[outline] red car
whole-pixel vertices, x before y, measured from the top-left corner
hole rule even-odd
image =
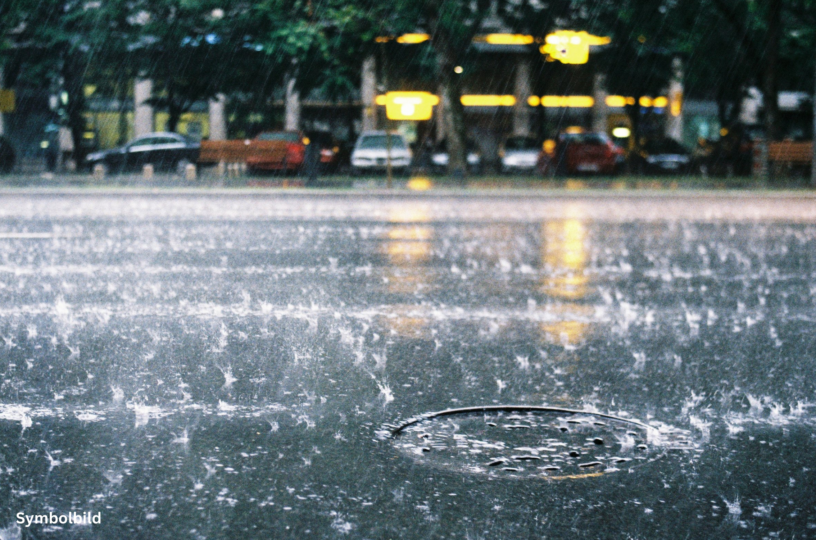
[[[560,134],[554,148],[549,152],[545,149],[539,154],[538,169],[543,174],[605,174],[610,175],[619,173],[625,167],[625,153],[623,149],[614,144],[605,133],[592,132]]]
[[[276,132],[263,132],[250,142],[249,154],[246,161],[248,170],[252,171],[265,170],[269,171],[298,172],[303,168],[308,140],[300,131],[278,131]]]

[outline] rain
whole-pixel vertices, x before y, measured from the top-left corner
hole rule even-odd
[[[0,2],[0,540],[131,538],[441,538],[808,538],[816,535],[816,308],[816,169],[814,163],[814,7],[809,2],[729,0],[455,0],[191,2],[186,0]]]

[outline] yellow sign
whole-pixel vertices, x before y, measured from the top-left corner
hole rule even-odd
[[[385,105],[387,118],[391,120],[429,120],[432,115],[432,107],[439,103],[439,98],[435,95],[425,92],[389,92],[384,95],[377,96],[376,103],[379,105]]]
[[[488,34],[484,36],[477,36],[474,41],[483,41],[489,44],[496,45],[528,45],[533,43],[535,39],[532,35],[506,34],[494,33],[496,34]]]
[[[15,111],[15,94],[14,90],[4,89],[0,89],[0,113],[10,113]]]
[[[549,96],[540,96],[540,104],[544,107],[569,108],[590,108],[594,106],[594,98],[590,96],[583,96],[579,95],[571,96],[547,95]]]
[[[512,95],[462,95],[460,99],[463,106],[470,107],[470,106],[481,107],[511,107],[516,105],[516,98]]]
[[[540,53],[548,55],[552,60],[557,60],[565,64],[583,64],[588,61],[589,49],[589,45],[603,45],[611,42],[610,38],[606,37],[592,35],[583,30],[579,32],[563,30],[552,33],[546,36],[544,45],[540,49]]]

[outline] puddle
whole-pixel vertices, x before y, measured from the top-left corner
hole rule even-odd
[[[399,452],[425,465],[467,473],[488,475],[492,477],[560,479],[595,477],[614,472],[629,470],[663,457],[669,450],[684,450],[693,448],[689,433],[663,425],[654,426],[635,420],[596,412],[547,407],[517,406],[490,406],[447,410],[419,416],[390,429],[388,435]]]

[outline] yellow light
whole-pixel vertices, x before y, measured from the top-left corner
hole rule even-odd
[[[511,95],[463,95],[461,98],[461,102],[463,106],[478,106],[485,107],[508,106],[514,106],[516,103],[516,98]]]
[[[457,66],[454,68],[454,72],[457,74],[461,74],[463,72],[463,68],[461,66]]]
[[[676,91],[671,93],[670,112],[673,117],[677,117],[681,114],[682,106],[682,92]]]
[[[529,35],[511,34],[502,34],[499,33],[495,34],[489,34],[484,37],[484,41],[490,44],[497,45],[528,45],[534,43],[534,37]]]
[[[379,36],[375,38],[375,42],[378,43],[386,43],[392,40],[393,38],[386,36]]]
[[[594,106],[594,99],[590,96],[567,96],[567,106],[573,108],[590,108]]]
[[[90,140],[94,139],[95,135],[93,132],[84,132],[83,135],[83,139]]]
[[[663,108],[667,106],[668,104],[668,99],[664,96],[658,96],[660,97],[656,97],[653,101],[653,106],[659,108]]]
[[[618,138],[628,138],[631,134],[630,128],[624,127],[617,127],[612,130],[613,137]]]
[[[729,132],[727,128],[723,128],[719,130],[720,136],[725,137]]]
[[[651,98],[646,96],[643,96],[639,98],[639,105],[643,107],[651,107],[653,103]]]
[[[555,141],[551,139],[546,139],[542,145],[542,149],[548,154],[552,154],[554,152],[556,145]]]
[[[412,33],[408,33],[401,36],[397,38],[397,42],[403,44],[416,44],[424,42],[429,40],[430,36],[428,34]]]
[[[578,108],[591,108],[594,104],[594,99],[590,96],[541,96],[541,105],[545,107]]]
[[[40,148],[45,149],[47,149],[49,146],[49,142],[47,141],[41,141],[40,146]]]
[[[626,97],[618,95],[611,95],[606,97],[605,102],[607,106],[612,107],[624,107],[626,104]]]
[[[85,97],[89,97],[94,94],[97,89],[97,85],[84,85],[83,89],[83,93]]]
[[[418,177],[414,178],[411,178],[407,184],[407,189],[415,191],[425,191],[431,189],[432,183],[430,179],[423,177]]]
[[[635,100],[634,97],[626,97],[626,101],[625,99],[626,105],[633,105],[635,104]]]
[[[562,30],[547,35],[545,39],[545,44],[540,48],[540,52],[554,59],[566,64],[585,64],[588,60],[589,50],[589,46],[594,45],[604,45],[611,42],[610,37],[595,36],[583,31],[578,32],[566,30]]]
[[[540,105],[541,101],[539,97],[537,96],[529,96],[527,100],[528,105],[535,107],[539,105]]]
[[[566,128],[565,132],[568,134],[580,134],[584,132],[583,128],[579,126],[570,126]]]
[[[385,105],[388,119],[393,120],[427,120],[431,118],[432,114],[432,107],[439,103],[439,98],[435,95],[425,92],[401,92],[389,92],[384,95],[378,95],[375,101],[379,105]]]
[[[302,140],[302,142],[303,144],[308,146],[310,143],[310,139],[308,137],[304,137]]]

